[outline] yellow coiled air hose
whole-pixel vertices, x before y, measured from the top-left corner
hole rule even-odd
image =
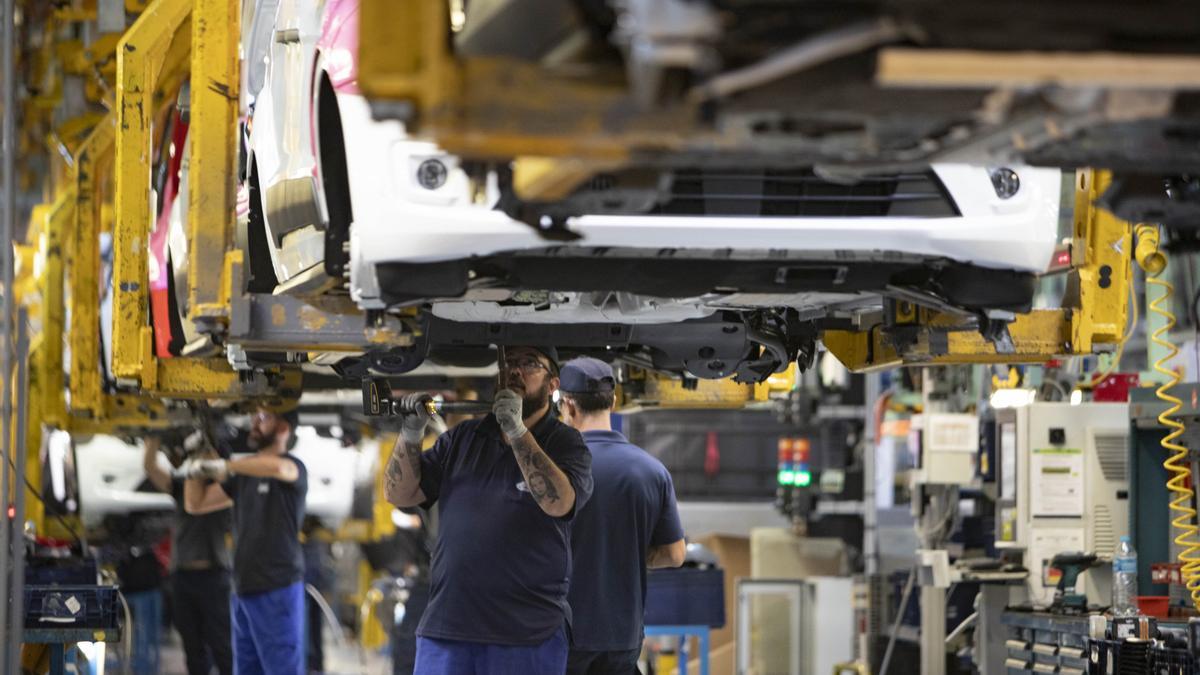
[[[1165,257],[1161,257],[1149,266],[1139,259],[1146,272],[1146,284],[1162,288],[1162,293],[1149,304],[1148,311],[1166,318],[1166,323],[1151,334],[1151,341],[1169,352],[1154,363],[1154,370],[1168,379],[1156,391],[1157,397],[1170,406],[1158,416],[1158,422],[1169,430],[1161,440],[1161,447],[1172,454],[1162,464],[1170,475],[1165,487],[1174,495],[1168,506],[1175,515],[1171,522],[1175,534],[1174,543],[1181,548],[1177,558],[1181,565],[1182,576],[1196,609],[1200,611],[1200,543],[1197,539],[1196,511],[1193,505],[1194,492],[1190,485],[1189,450],[1175,441],[1184,433],[1184,424],[1173,417],[1182,409],[1182,401],[1170,393],[1171,389],[1180,383],[1181,377],[1178,372],[1167,368],[1166,364],[1178,354],[1179,350],[1163,337],[1176,325],[1176,317],[1165,305],[1173,295],[1173,284],[1157,277],[1166,266]],[[1157,227],[1138,225],[1139,238],[1152,239],[1157,246]]]

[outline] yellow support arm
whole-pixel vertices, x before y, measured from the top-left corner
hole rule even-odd
[[[114,293],[113,376],[142,383],[155,367],[147,318],[148,308],[148,279],[147,254],[153,217],[150,192],[153,151],[153,123],[156,107],[154,97],[161,73],[177,69],[179,65],[168,62],[169,55],[178,55],[179,49],[171,48],[178,39],[190,39],[187,23],[191,9],[191,0],[154,0],[125,34],[117,48],[117,93],[116,176],[113,289]]]
[[[38,385],[37,394],[31,392],[30,400],[40,399],[41,415],[33,424],[44,423],[60,426],[64,424],[66,417],[65,386],[63,370],[63,339],[65,331],[64,272],[64,248],[75,213],[76,199],[73,189],[60,194],[47,214],[40,239],[39,252],[42,262],[40,285],[41,291],[40,318],[41,341],[36,360],[30,360],[34,370],[33,377]]]
[[[824,346],[852,371],[861,372],[903,365],[984,364],[1040,363],[1052,358],[1094,354],[1099,347],[1117,345],[1124,339],[1128,317],[1129,285],[1133,248],[1131,225],[1094,205],[1112,179],[1108,172],[1082,171],[1077,173],[1073,249],[1073,265],[1061,309],[1036,310],[1016,317],[1008,326],[1014,351],[1003,354],[962,318],[902,302],[887,303],[887,320],[862,330],[828,330],[821,336]]]
[[[189,136],[191,147],[188,214],[189,236],[189,305],[188,316],[203,331],[215,329],[214,323],[228,321],[229,308],[222,300],[221,276],[212,274],[213,261],[222,261],[232,239],[232,228],[235,221],[235,179],[237,175],[239,66],[238,49],[240,1],[234,0],[195,0],[192,25],[192,79]]]
[[[70,290],[70,343],[72,347],[70,370],[71,409],[91,416],[99,413],[101,392],[99,359],[100,351],[100,251],[101,213],[105,200],[106,186],[110,184],[115,134],[115,117],[111,114],[98,124],[81,146],[75,160],[75,227],[68,240],[68,286]]]

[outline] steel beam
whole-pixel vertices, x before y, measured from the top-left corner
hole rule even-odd
[[[1071,355],[1071,312],[1062,310],[1036,310],[1026,315],[1018,315],[1008,328],[1016,351],[1000,355],[992,343],[984,339],[976,330],[956,328],[957,319],[922,310],[920,323],[914,326],[918,334],[915,341],[904,354],[899,352],[888,329],[881,325],[874,329],[857,331],[827,330],[822,336],[822,342],[847,368],[855,372],[870,372],[903,365],[927,365],[1016,363],[1040,363],[1055,356]]]
[[[101,213],[104,202],[106,180],[111,179],[115,134],[115,116],[110,114],[98,124],[81,146],[75,159],[75,225],[71,236],[67,239],[69,250],[66,256],[70,294],[70,319],[69,332],[71,348],[70,380],[71,412],[88,416],[101,412],[100,319],[100,253]]]
[[[65,330],[64,265],[64,245],[70,234],[71,226],[75,218],[76,198],[73,189],[65,192],[56,199],[46,215],[38,245],[42,265],[39,282],[40,294],[40,347],[37,351],[38,359],[34,366],[39,384],[40,418],[45,423],[60,426],[65,423],[66,409],[66,387],[63,371],[63,342]]]
[[[14,55],[17,48],[14,36],[15,16],[15,0],[0,0],[0,96],[0,291],[3,295],[0,304],[0,436],[0,451],[5,461],[1,462],[3,478],[0,489],[0,508],[7,508],[13,495],[10,487],[14,477],[9,464],[13,456],[11,406],[13,311],[15,307],[13,280],[13,242],[16,190],[14,173],[16,151],[15,120],[17,115]],[[9,606],[15,604],[8,585],[12,562],[17,550],[10,535],[11,527],[0,528],[0,631],[9,625]],[[6,671],[14,652],[20,648],[6,638],[0,651]]]
[[[285,399],[298,398],[301,390],[301,374],[299,369],[289,369],[276,374],[234,371],[225,359],[174,358],[158,360],[150,388],[156,396],[170,399],[189,400],[231,400],[264,399],[266,405],[272,405],[273,400],[281,404]]]
[[[36,486],[41,484],[40,464],[36,461],[39,457],[40,447],[31,448],[26,445],[29,405],[31,401],[28,375],[29,339],[26,313],[22,311],[17,316],[16,355],[18,359],[14,383],[18,390],[15,418],[16,481],[15,492],[25,497],[14,500],[13,535],[13,565],[11,569],[11,595],[13,601],[7,642],[15,647],[9,653],[5,671],[9,673],[20,673],[20,648],[15,646],[23,643],[24,617],[24,578],[25,564],[23,526],[26,516],[26,502],[40,515],[42,511],[41,501],[28,493],[25,488],[25,482]],[[34,467],[32,479],[27,476],[26,467]],[[31,452],[34,462],[26,462]],[[40,440],[40,422],[37,436]]]
[[[211,273],[213,261],[222,261],[232,239],[238,154],[238,106],[240,71],[238,52],[240,2],[236,0],[195,0],[192,21],[191,96],[189,138],[191,149],[189,179],[188,227],[189,231],[188,270],[189,299],[188,316],[202,332],[211,332],[228,319],[229,308],[222,300],[220,276]]]
[[[1076,353],[1087,354],[1092,352],[1095,344],[1114,344],[1121,341],[1126,331],[1133,255],[1132,225],[1097,206],[1097,201],[1111,183],[1111,172],[1085,170],[1076,173],[1072,252],[1075,269],[1069,280],[1068,295],[1062,304],[1077,311],[1072,316],[1072,345]]]
[[[113,231],[114,262],[113,279],[114,305],[112,367],[114,376],[139,382],[153,376],[154,360],[147,340],[148,292],[147,252],[153,217],[150,194],[155,104],[154,94],[164,71],[177,71],[178,67],[168,62],[168,54],[178,54],[178,47],[171,49],[178,32],[190,38],[190,34],[182,31],[191,11],[191,0],[155,0],[145,10],[117,45],[117,108],[115,221]]]
[[[1111,181],[1111,173],[1091,170],[1077,172],[1071,267],[1061,309],[1036,310],[1018,316],[1007,326],[1014,346],[1012,352],[1002,353],[962,318],[907,303],[893,304],[891,320],[858,330],[827,330],[822,336],[823,343],[848,369],[859,373],[902,365],[1041,363],[1051,358],[1093,354],[1105,347],[1114,347],[1123,340],[1127,325],[1133,253],[1131,224],[1094,205]]]
[[[96,416],[91,418],[71,418],[69,429],[72,433],[93,434],[110,434],[129,433],[151,429],[164,429],[188,425],[193,422],[190,412],[182,408],[169,408],[160,400],[144,396],[124,394],[109,394],[102,398]]]
[[[363,0],[361,8],[358,84],[383,115],[400,118],[418,133],[452,153],[477,158],[539,157],[584,160],[611,166],[627,160],[632,149],[646,150],[676,148],[687,142],[721,141],[699,127],[693,105],[683,105],[667,110],[644,110],[623,84],[623,70],[590,77],[564,75],[531,62],[515,58],[491,57],[457,58],[450,49],[448,3],[423,0]],[[527,198],[541,190],[536,184],[526,183]],[[548,195],[563,188],[561,183],[548,185]]]

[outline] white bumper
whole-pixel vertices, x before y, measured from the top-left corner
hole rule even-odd
[[[835,255],[850,252],[866,255],[896,253],[954,260],[992,268],[1042,273],[1047,267],[1057,240],[1061,185],[1058,169],[1019,168],[1020,191],[1008,200],[997,198],[986,168],[963,165],[937,165],[933,167],[961,215],[956,217],[808,218],[764,217],[588,216],[570,219],[569,227],[583,236],[570,246],[657,249],[729,249],[746,252],[774,250]],[[378,263],[443,261],[529,249],[542,249],[552,245],[531,228],[490,207],[496,202],[494,191],[474,204],[468,194],[466,175],[457,167],[457,158],[440,152],[433,144],[407,140],[400,123],[372,121],[364,100],[356,97],[341,97],[355,221],[351,230],[352,285],[357,301],[368,301],[377,294],[372,267]],[[420,186],[416,177],[420,163],[435,157],[450,169],[446,183],[433,191]]]

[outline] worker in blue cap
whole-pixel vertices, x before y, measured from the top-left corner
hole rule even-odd
[[[565,363],[561,371],[559,411],[565,423],[580,431],[592,454],[593,495],[577,515],[572,537],[573,571],[569,600],[574,616],[572,647],[566,672],[570,675],[597,675],[636,673],[643,637],[643,621],[647,568],[678,567],[684,562],[686,547],[670,474],[661,462],[611,428],[611,417],[615,401],[615,378],[610,365],[593,358],[578,358]]]
[[[463,422],[441,435],[430,450],[421,452],[428,418],[424,404],[429,394],[409,394],[404,408],[421,411],[402,420],[402,432],[386,468],[385,488],[388,501],[397,507],[438,506],[439,530],[432,561],[430,600],[417,629],[416,673],[423,675],[562,675],[566,665],[572,616],[567,602],[572,521],[592,493],[590,454],[579,433],[559,421],[551,411],[551,395],[559,386],[556,350],[549,347],[511,347],[504,349],[492,415]]]

